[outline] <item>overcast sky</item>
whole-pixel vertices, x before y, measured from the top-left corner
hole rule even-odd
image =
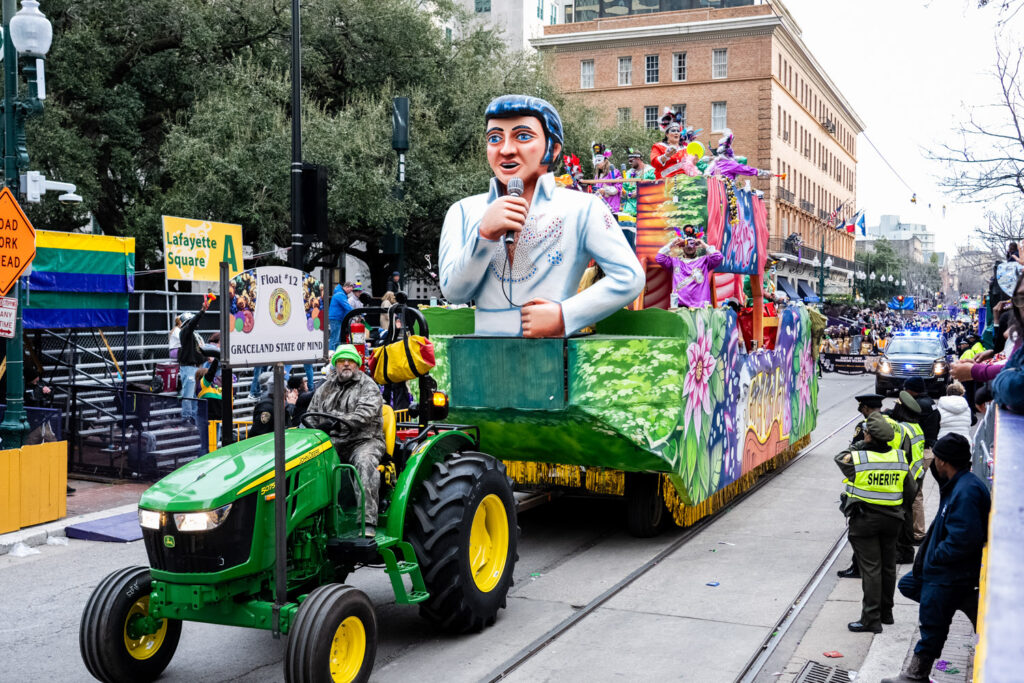
[[[957,122],[965,118],[973,105],[993,103],[998,98],[998,83],[993,74],[996,41],[1009,46],[1012,32],[1024,36],[1024,17],[1019,16],[1009,25],[1000,28],[997,8],[978,9],[976,0],[782,0],[801,28],[805,43],[865,124],[866,134],[912,189],[908,189],[861,135],[858,141],[857,204],[867,211],[867,226],[877,225],[881,214],[898,214],[904,222],[924,223],[937,235],[937,249],[954,252],[973,228],[983,223],[985,205],[956,203],[938,187],[937,178],[944,173],[941,166],[926,159],[921,149],[936,148],[941,141],[956,143]],[[917,192],[918,205],[910,203],[911,193]],[[943,219],[943,203],[948,207]]]

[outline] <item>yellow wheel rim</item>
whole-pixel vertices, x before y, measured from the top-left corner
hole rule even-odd
[[[366,650],[366,633],[364,625],[358,617],[350,616],[342,621],[335,633],[331,646],[329,666],[332,680],[338,683],[346,683],[355,679],[361,670]]]
[[[470,567],[476,587],[482,592],[489,592],[497,586],[504,572],[509,546],[509,529],[506,509],[500,498],[494,494],[489,494],[480,503],[474,515],[471,529],[469,551]]]
[[[136,638],[131,637],[129,625],[137,618],[148,616],[150,599],[148,594],[135,602],[131,607],[125,620],[124,631],[124,643],[127,651],[131,657],[137,660],[145,660],[155,655],[162,647],[168,628],[168,623],[166,619],[162,620],[160,627],[155,634],[144,634]]]

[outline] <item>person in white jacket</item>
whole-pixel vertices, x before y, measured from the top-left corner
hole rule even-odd
[[[970,441],[970,433],[971,419],[969,405],[964,397],[965,389],[960,382],[954,381],[947,388],[947,395],[939,398],[935,404],[940,414],[940,429],[938,439],[950,433],[960,434]]]

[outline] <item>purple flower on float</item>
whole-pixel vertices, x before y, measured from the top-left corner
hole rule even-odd
[[[689,425],[692,417],[694,427],[699,435],[702,428],[703,416],[710,414],[712,408],[710,384],[711,377],[717,362],[710,352],[712,340],[710,335],[705,333],[703,319],[697,316],[697,341],[689,345],[687,352],[689,367],[684,380],[684,394],[688,397],[684,415],[684,425]]]

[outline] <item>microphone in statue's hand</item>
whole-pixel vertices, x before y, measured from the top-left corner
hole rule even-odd
[[[507,187],[508,195],[514,197],[521,197],[524,191],[524,184],[522,179],[518,177],[512,177],[509,181]],[[504,242],[508,245],[514,244],[515,232],[510,230],[505,233]]]

